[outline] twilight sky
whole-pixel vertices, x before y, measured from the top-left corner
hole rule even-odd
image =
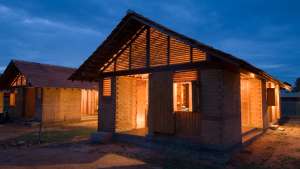
[[[54,0],[0,0],[0,72],[2,72],[11,59],[19,59],[74,67],[78,67],[100,44],[126,13],[129,8],[180,33],[187,35],[204,43],[244,59],[283,81],[294,83],[296,77],[300,77],[300,1],[294,0],[251,0],[239,1],[229,0],[225,1],[215,0],[204,0],[166,1],[153,0],[149,1],[135,0],[111,0],[107,1],[93,0],[66,0],[62,1]]]

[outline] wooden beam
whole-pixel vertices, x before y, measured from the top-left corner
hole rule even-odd
[[[132,54],[132,43],[130,43],[129,48],[129,63],[128,61],[129,70],[131,70]]]
[[[146,67],[149,67],[150,65],[150,27],[147,28],[146,37]]]
[[[116,68],[117,64],[116,60],[117,62],[116,58],[113,63],[114,63],[114,69],[113,67],[114,70],[112,71],[116,72]]]
[[[114,72],[101,73],[101,77],[107,77],[118,76],[129,75],[138,74],[155,72],[164,71],[173,71],[190,69],[197,68],[207,69],[208,68],[222,68],[223,65],[213,62],[201,61],[203,62],[199,62],[191,63],[181,64],[166,66],[161,66],[145,68],[133,69],[129,71],[130,70],[125,70]]]

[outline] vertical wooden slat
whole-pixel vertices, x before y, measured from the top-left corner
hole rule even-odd
[[[149,67],[150,65],[150,28],[151,27],[147,28],[146,37],[146,67]]]
[[[167,65],[170,65],[170,36],[167,36]]]

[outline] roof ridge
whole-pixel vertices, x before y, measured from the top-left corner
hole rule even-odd
[[[30,64],[44,65],[45,66],[57,67],[69,69],[72,69],[76,70],[77,68],[75,67],[71,67],[60,65],[51,64],[47,63],[43,63],[31,61],[16,59],[15,59],[10,60],[14,63],[19,62]]]

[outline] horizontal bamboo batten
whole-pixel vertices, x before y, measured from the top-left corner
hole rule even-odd
[[[164,66],[186,64],[204,61],[206,60],[206,53],[198,49],[184,43],[179,40],[169,36],[153,28],[148,28],[140,32],[129,42],[125,48],[120,50],[116,56],[108,61],[100,70],[106,73],[130,70],[137,70],[147,68],[152,68]]]

